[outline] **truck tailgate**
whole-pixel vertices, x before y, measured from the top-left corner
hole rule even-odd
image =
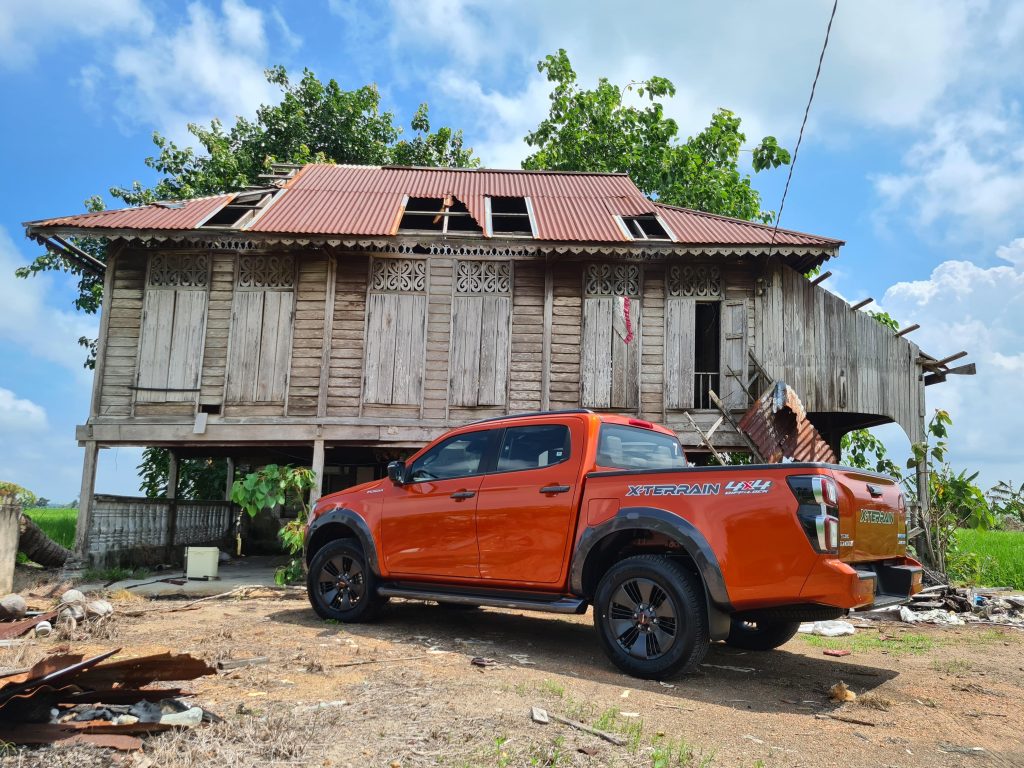
[[[833,468],[832,472],[839,487],[840,522],[839,527],[839,555],[841,560],[850,563],[880,560],[906,556],[907,537],[905,503],[902,494],[894,480],[878,475],[865,473],[849,468]]]

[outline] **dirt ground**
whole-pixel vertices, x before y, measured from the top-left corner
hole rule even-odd
[[[882,623],[835,642],[799,636],[773,653],[742,652],[715,643],[699,673],[663,683],[627,678],[608,663],[598,647],[589,616],[561,617],[492,609],[461,610],[395,600],[377,624],[345,626],[319,621],[301,596],[212,600],[183,611],[172,601],[117,601],[118,616],[107,637],[73,643],[82,652],[124,647],[124,656],[171,650],[215,660],[267,656],[268,664],[229,671],[191,683],[196,703],[224,717],[225,723],[148,738],[144,753],[124,756],[90,748],[6,749],[0,766],[134,766],[293,765],[410,768],[414,766],[788,766],[900,767],[965,766],[1024,766],[1024,631],[981,625],[941,628]],[[531,706],[621,735],[627,743],[620,747],[556,722],[544,725],[531,722]],[[0,651],[0,666],[21,666],[43,656],[57,641],[46,640]],[[842,705],[828,701],[828,689],[842,679],[859,699]],[[850,656],[835,658],[822,653],[827,646],[853,648]],[[485,669],[470,664],[479,655],[499,664]],[[123,611],[153,609],[134,619]],[[871,725],[834,720],[830,715],[860,720]]]

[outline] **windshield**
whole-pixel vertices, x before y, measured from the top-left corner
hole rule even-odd
[[[598,446],[597,463],[602,466],[626,469],[666,469],[686,467],[686,460],[681,445],[676,437],[647,429],[606,423],[601,426]]]

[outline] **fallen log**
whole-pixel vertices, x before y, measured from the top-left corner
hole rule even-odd
[[[45,567],[62,567],[72,556],[72,552],[51,539],[45,532],[26,515],[22,514],[19,521],[19,537],[18,550],[34,562]]]

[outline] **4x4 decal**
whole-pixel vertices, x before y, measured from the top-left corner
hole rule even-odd
[[[726,484],[724,495],[742,495],[765,494],[772,488],[772,480],[755,479],[757,480],[737,481],[731,481]]]
[[[697,496],[765,494],[772,488],[772,480],[757,479],[745,481],[730,481],[723,487],[720,483],[628,485],[626,496],[634,497],[639,496]]]

